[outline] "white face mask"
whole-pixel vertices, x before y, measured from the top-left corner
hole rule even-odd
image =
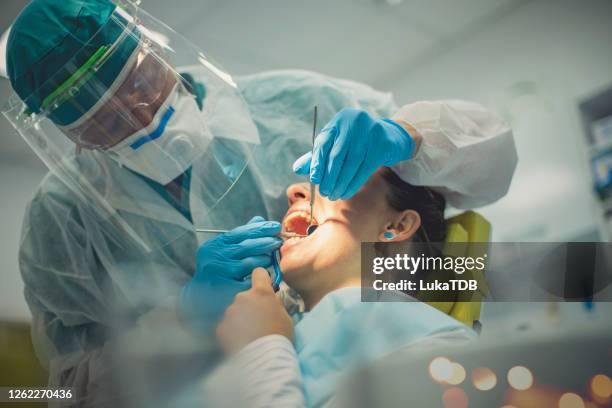
[[[201,156],[211,139],[209,131],[203,124],[201,114],[194,97],[179,83],[175,87],[166,100],[160,107],[149,125],[130,136],[106,151],[117,162],[140,174],[149,178],[162,185],[166,185],[183,173],[190,167],[197,158]]]

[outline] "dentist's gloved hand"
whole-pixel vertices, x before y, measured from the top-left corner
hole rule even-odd
[[[253,270],[258,267],[270,267],[272,260],[272,253],[282,245],[282,240],[276,235],[282,230],[279,222],[267,221],[258,216],[250,220],[248,224],[236,228],[203,243],[197,251],[196,260],[196,268],[194,276],[183,288],[180,295],[179,306],[184,321],[194,329],[206,331],[212,328],[220,318],[227,307],[238,293],[251,288],[250,276]]]
[[[344,108],[328,123],[315,139],[313,151],[301,156],[293,165],[294,172],[301,175],[310,175],[310,182],[319,185],[320,194],[332,200],[351,198],[374,172],[381,166],[392,166],[398,162],[412,157],[415,149],[415,141],[401,125],[389,119],[377,119],[362,109]]]

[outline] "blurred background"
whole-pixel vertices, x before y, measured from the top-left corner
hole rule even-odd
[[[256,1],[234,0],[142,0],[142,7],[193,41],[235,75],[275,69],[298,68],[356,80],[394,94],[399,105],[418,100],[459,98],[476,101],[498,112],[514,129],[520,163],[507,197],[480,211],[492,222],[494,241],[609,241],[612,225],[606,215],[611,216],[609,194],[612,160],[612,2],[608,0],[364,0],[262,0]],[[17,259],[21,223],[25,205],[47,170],[2,116],[0,120],[0,226],[0,322],[28,323],[29,313],[23,298]],[[568,319],[594,312],[580,305],[516,305],[485,306],[484,323],[504,324],[507,330],[536,326],[547,316],[564,316]],[[4,33],[27,1],[1,0],[0,29]],[[0,79],[0,100],[6,100],[11,90],[7,79]],[[610,316],[607,304],[594,313]]]

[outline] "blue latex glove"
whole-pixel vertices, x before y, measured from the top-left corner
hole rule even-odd
[[[293,165],[294,172],[301,175],[310,175],[310,182],[319,185],[320,194],[332,200],[351,198],[374,172],[381,166],[392,166],[398,162],[412,157],[415,147],[414,140],[403,127],[389,119],[377,119],[362,109],[344,108],[328,123],[315,139],[313,151],[301,156]]]
[[[181,311],[185,321],[196,329],[207,330],[219,320],[225,310],[232,302],[236,294],[251,287],[250,276],[254,268],[259,267],[268,268],[272,263],[272,253],[281,246],[283,241],[277,235],[281,230],[280,222],[266,221],[261,217],[257,216],[250,220],[248,224],[236,228],[203,243],[197,251],[196,260],[196,270],[194,276],[182,289],[179,302]]]

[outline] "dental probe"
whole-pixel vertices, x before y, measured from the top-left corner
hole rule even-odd
[[[272,285],[275,292],[279,290],[282,279],[282,271],[280,268],[280,254],[278,250],[275,250],[272,255],[272,266],[274,270],[274,275]],[[224,233],[229,232],[229,230],[213,229],[196,229],[196,232],[209,233]],[[302,237],[302,235],[293,233],[286,232],[282,232],[278,234],[286,237],[295,237],[297,236]]]
[[[313,211],[315,195],[315,184],[310,181],[310,217],[309,224],[307,228],[307,235],[309,235],[318,227],[312,224],[313,218]],[[312,153],[314,156],[314,144],[316,135],[317,121],[317,107],[315,104],[314,108],[313,121],[312,144]],[[313,158],[310,159],[313,160]]]
[[[292,232],[280,232],[278,235],[282,237],[288,238],[299,237],[306,237],[309,235],[305,235]],[[202,233],[226,233],[230,231],[231,230],[213,229],[197,229],[194,231]]]

